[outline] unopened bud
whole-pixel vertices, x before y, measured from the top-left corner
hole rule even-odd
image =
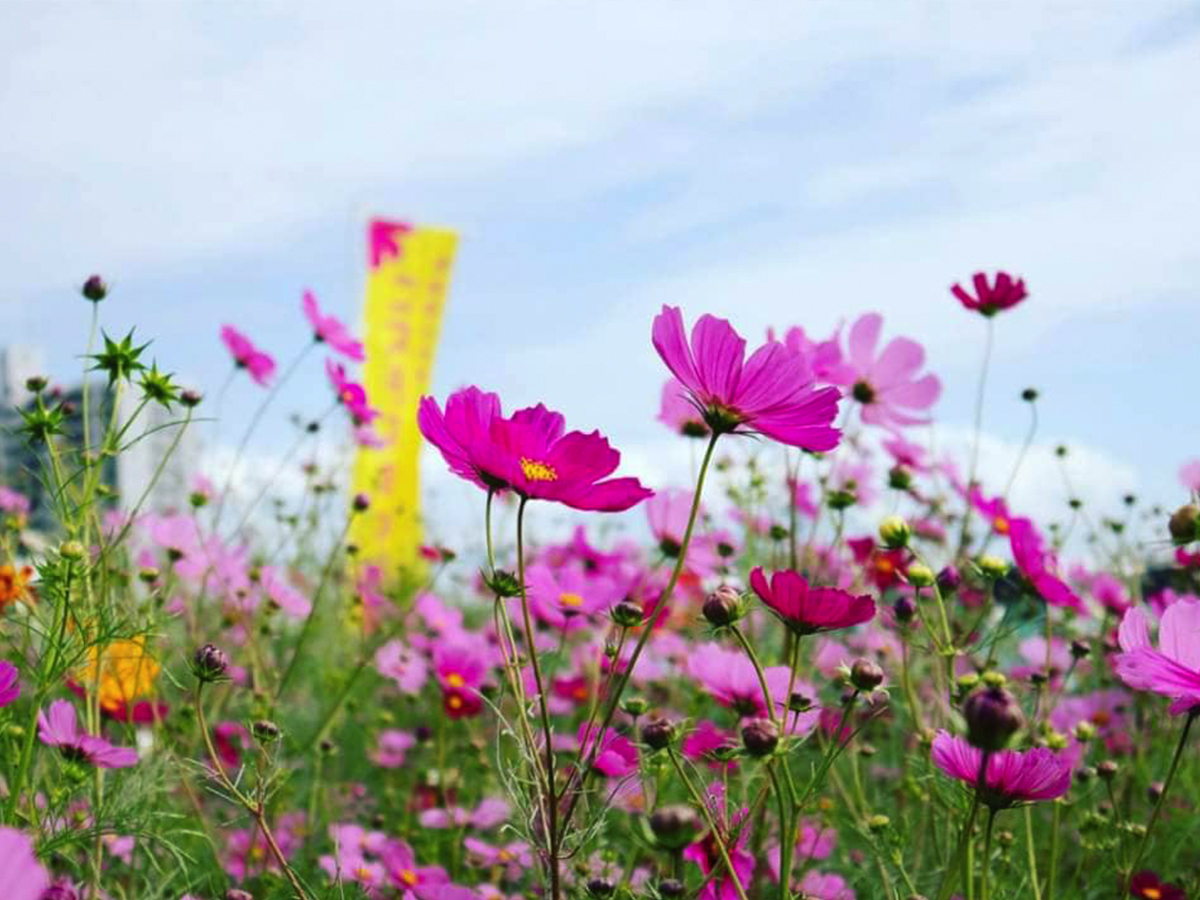
[[[94,274],[87,278],[81,288],[82,295],[88,300],[94,302],[100,302],[107,296],[108,288],[106,284],[98,274]]]
[[[77,561],[83,558],[84,552],[84,548],[81,542],[74,540],[70,540],[62,543],[59,549],[59,555],[64,559],[70,561]]]
[[[673,742],[676,736],[675,726],[669,721],[661,718],[653,718],[641,730],[642,741],[653,750],[660,750],[665,748]]]
[[[1038,398],[1038,391],[1031,387],[1023,390],[1021,394],[1022,400],[1032,403]]]
[[[228,667],[228,659],[224,651],[212,644],[206,644],[195,651],[193,658],[193,673],[202,682],[209,683],[221,680],[224,676]]]
[[[968,740],[971,745],[983,750],[996,751],[1003,749],[1022,725],[1023,719],[1019,705],[1013,696],[1002,687],[989,687],[978,691],[969,697],[964,705],[963,712],[968,727]]]
[[[762,757],[771,754],[779,744],[779,734],[777,726],[771,720],[758,718],[751,721],[742,728],[741,733],[743,745],[748,753],[754,756]]]
[[[202,401],[203,395],[197,391],[192,389],[185,389],[180,393],[179,398],[181,404],[187,408],[196,408]]]
[[[43,376],[31,376],[25,380],[25,387],[27,391],[36,394],[40,393],[45,390],[48,384],[48,379]]]
[[[887,815],[877,814],[869,817],[867,821],[868,828],[873,832],[877,833],[884,831],[890,827],[890,819]]]
[[[735,589],[727,585],[723,585],[708,595],[703,605],[702,611],[706,620],[715,627],[725,627],[735,623],[741,616],[741,596]]]
[[[879,535],[884,545],[890,549],[900,549],[906,547],[911,537],[911,529],[907,522],[900,516],[893,515],[885,518],[879,526]]]
[[[870,659],[860,658],[853,663],[850,673],[850,682],[857,689],[865,693],[869,693],[875,690],[884,681],[884,673],[881,667]]]
[[[635,696],[624,699],[621,704],[621,709],[627,714],[635,718],[644,714],[650,706],[644,698]]]
[[[624,628],[631,628],[640,626],[646,618],[643,609],[638,605],[629,601],[623,601],[615,605],[611,612],[611,617],[615,624]]]
[[[1200,537],[1200,506],[1193,504],[1186,504],[1175,511],[1171,516],[1168,523],[1168,530],[1175,545],[1184,545],[1196,540]]]
[[[1089,743],[1096,735],[1096,729],[1095,725],[1087,721],[1081,721],[1074,726],[1073,732],[1075,739],[1081,743]]]
[[[977,560],[977,564],[985,576],[992,578],[1001,578],[1007,573],[1009,566],[1007,562],[1000,558],[986,553]]]
[[[355,495],[352,502],[352,507],[355,512],[364,512],[370,507],[370,499],[368,495],[360,492]]]
[[[589,880],[585,886],[589,896],[597,898],[608,898],[615,892],[615,884],[609,879],[601,877],[597,877]]]
[[[263,743],[270,743],[279,739],[281,732],[279,728],[275,723],[265,719],[253,722],[251,726],[251,732],[256,739]]]
[[[896,600],[892,607],[895,616],[898,622],[904,624],[910,622],[915,616],[917,609],[915,602],[911,598],[902,596]]]
[[[1081,660],[1089,656],[1091,651],[1090,645],[1085,641],[1076,639],[1071,642],[1070,651],[1073,658],[1077,660]]]
[[[1096,769],[1097,775],[1106,781],[1110,780],[1116,776],[1119,770],[1119,764],[1112,760],[1104,760],[1097,764]]]
[[[939,590],[944,594],[951,594],[956,592],[961,585],[962,581],[961,575],[958,569],[953,565],[947,565],[938,572],[936,580]]]
[[[681,849],[694,841],[701,831],[703,827],[699,817],[688,805],[670,805],[656,810],[649,818],[649,826],[654,836],[660,844],[670,849]]]
[[[928,587],[934,584],[935,580],[935,576],[932,570],[926,565],[919,563],[914,563],[908,567],[906,574],[909,583],[918,588]]]
[[[679,900],[685,896],[687,892],[686,887],[683,882],[673,879],[667,879],[660,882],[657,887],[659,896],[666,900]]]
[[[987,687],[1002,688],[1007,684],[1007,679],[1004,674],[995,670],[987,670],[981,676],[981,680]]]

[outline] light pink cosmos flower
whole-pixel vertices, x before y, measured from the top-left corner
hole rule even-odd
[[[851,327],[848,335],[846,364],[834,374],[835,382],[850,388],[851,395],[861,405],[863,422],[895,429],[902,426],[929,423],[929,417],[918,415],[934,404],[942,392],[940,380],[933,374],[916,377],[925,360],[925,354],[921,345],[910,339],[902,337],[893,338],[881,351],[877,351],[883,320],[878,313],[868,313],[859,318]]]
[[[0,485],[0,511],[17,516],[28,514],[31,508],[31,501],[23,494],[5,485]]]
[[[415,696],[420,693],[428,677],[428,664],[423,656],[409,647],[399,639],[393,639],[380,647],[375,654],[375,665],[380,674],[393,680],[402,693]]]
[[[322,314],[314,294],[310,291],[305,291],[302,300],[303,312],[313,330],[316,341],[328,344],[330,348],[351,360],[357,362],[364,362],[365,356],[362,343],[356,340],[342,322],[335,317]]]
[[[1127,611],[1119,627],[1118,638],[1122,652],[1113,657],[1112,664],[1118,676],[1128,685],[1137,690],[1148,691],[1172,698],[1171,713],[1175,715],[1193,711],[1200,703],[1200,600],[1179,600],[1165,609],[1158,630],[1158,650],[1151,642],[1147,617],[1141,608],[1135,607]]]
[[[756,670],[748,658],[742,652],[726,649],[715,643],[701,643],[687,659],[687,671],[721,704],[732,708],[741,715],[758,717],[767,716],[766,704]],[[764,669],[767,685],[777,709],[783,709],[791,674],[788,666],[773,666]],[[796,690],[804,693],[805,685],[797,683]],[[816,696],[807,692],[805,696]]]
[[[1196,459],[1185,464],[1179,469],[1179,477],[1182,484],[1190,491],[1194,493],[1200,493],[1200,459]]]
[[[225,324],[220,331],[221,339],[233,357],[237,367],[245,369],[254,381],[261,386],[267,386],[276,368],[275,360],[268,354],[260,350],[244,335],[231,326]]]
[[[1014,279],[1007,272],[1001,271],[997,272],[993,284],[989,284],[987,275],[983,271],[975,273],[972,280],[975,292],[974,297],[956,282],[950,290],[966,309],[977,312],[986,317],[994,316],[998,312],[1012,308],[1027,298],[1028,294],[1023,279]]]
[[[811,587],[806,579],[794,571],[783,570],[773,573],[769,584],[762,568],[758,567],[751,572],[750,583],[756,594],[787,627],[799,636],[851,627],[871,620],[875,614],[875,602],[867,595],[855,596],[837,588],[829,587]]]
[[[370,756],[371,761],[382,768],[398,768],[404,765],[407,751],[416,744],[416,737],[410,732],[397,729],[385,729],[378,734],[376,748]]]
[[[224,870],[239,883],[268,871],[281,874],[278,862],[267,846],[260,829],[256,828],[238,829],[227,832],[224,863]],[[302,844],[305,825],[305,815],[299,812],[280,815],[272,828],[272,832],[285,859],[289,859]]]
[[[481,830],[488,830],[508,820],[511,810],[509,804],[500,797],[484,798],[474,810],[468,810],[458,806],[444,808],[432,808],[421,812],[417,819],[423,827],[441,829],[451,828],[472,827]]]
[[[414,852],[407,842],[398,839],[388,841],[381,850],[380,857],[387,871],[393,885],[403,891],[422,896],[438,897],[438,893],[428,889],[448,884],[450,880],[446,870],[439,866],[418,866]]]
[[[0,878],[4,886],[6,900],[39,900],[50,884],[50,878],[44,867],[39,863],[34,853],[32,840],[22,832],[14,828],[0,826]]]
[[[476,867],[489,869],[498,866],[504,868],[504,878],[509,881],[516,881],[529,869],[533,866],[533,858],[530,845],[524,842],[511,842],[502,847],[492,845],[472,836],[464,838],[464,847],[468,852],[470,862]]]
[[[840,392],[834,388],[816,388],[808,359],[776,340],[767,342],[746,359],[746,343],[726,320],[703,314],[695,323],[688,342],[680,309],[665,306],[653,322],[652,341],[661,358],[688,393],[710,428],[719,433],[759,433],[785,444],[819,452],[831,450],[839,444],[840,432],[831,425],[836,417]]]
[[[1125,587],[1119,579],[1106,572],[1100,572],[1091,579],[1090,587],[1093,597],[1108,611],[1121,616],[1132,605],[1132,601]]]
[[[586,625],[599,614],[608,610],[624,596],[624,585],[606,577],[589,575],[573,567],[555,568],[542,564],[534,564],[526,572],[527,592],[532,611],[539,619],[552,627],[567,630],[576,630]]]
[[[313,605],[299,590],[291,585],[275,566],[263,566],[260,570],[260,585],[264,596],[289,616],[296,619],[305,619],[311,611]]]
[[[831,383],[834,376],[844,364],[840,343],[840,326],[831,338],[820,341],[810,339],[801,327],[795,326],[787,331],[784,338],[785,345],[808,360],[816,380],[820,382]]]
[[[626,738],[609,727],[600,740],[593,767],[608,777],[615,778],[624,777],[636,771],[638,764],[638,755],[636,747]],[[596,734],[588,732],[588,722],[580,725],[576,736],[581,748],[581,757],[585,760],[589,758],[596,743]]]
[[[6,661],[0,661],[0,708],[8,705],[20,697],[19,669]]]
[[[923,446],[907,441],[902,435],[896,435],[882,442],[882,446],[892,457],[897,464],[917,472],[929,472],[931,467],[927,460],[928,452]]]
[[[651,532],[663,554],[672,559],[677,558],[681,550],[694,494],[690,489],[668,488],[656,492],[647,502],[644,507]],[[722,561],[713,536],[699,533],[701,528],[700,521],[706,515],[702,504],[697,514],[697,522],[685,562],[687,570],[701,576],[712,574],[721,566]]]
[[[624,511],[653,495],[633,477],[608,478],[619,465],[620,455],[599,432],[565,432],[564,416],[541,405],[516,411],[511,417],[502,417],[499,396],[470,387],[449,396],[444,414],[432,397],[421,398],[417,419],[422,435],[439,449],[452,472],[486,490],[512,490],[523,498],[556,501],[578,510],[612,512]]]
[[[689,399],[686,388],[675,378],[670,378],[664,385],[661,398],[660,409],[657,419],[668,426],[679,435],[696,438],[709,437],[710,430],[701,413]]]
[[[755,859],[746,849],[749,836],[749,809],[745,807],[731,815],[726,802],[724,786],[720,781],[708,785],[705,799],[709,815],[715,823],[729,854],[734,872],[743,888],[750,884],[755,868]],[[696,900],[738,900],[739,894],[724,864],[714,835],[710,832],[701,840],[688,846],[684,851],[683,858],[698,865],[705,876],[716,868],[720,868],[720,875],[708,882]]]
[[[1071,782],[1071,765],[1069,759],[1047,748],[1035,748],[1028,751],[1001,750],[989,756],[981,799],[994,809],[1003,809],[1018,803],[1053,799],[1066,794]],[[973,787],[977,784],[982,760],[981,751],[962,738],[940,730],[932,744],[931,759],[944,773]]]
[[[842,876],[832,873],[821,873],[814,870],[806,873],[800,884],[801,892],[804,896],[811,897],[815,900],[856,900],[856,894],[847,884],[846,880]]]
[[[1056,575],[1057,563],[1055,555],[1045,547],[1042,537],[1030,519],[1018,517],[1009,521],[1009,533],[1011,550],[1016,564],[1038,593],[1048,604],[1072,609],[1086,615],[1086,608],[1081,600],[1063,580]]]
[[[56,700],[49,706],[49,712],[38,711],[39,739],[46,745],[57,747],[66,758],[85,762],[100,768],[122,768],[135,765],[138,761],[137,750],[114,746],[105,739],[82,732],[78,728],[75,709],[68,700]]]

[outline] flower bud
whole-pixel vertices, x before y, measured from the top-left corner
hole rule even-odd
[[[686,896],[686,888],[683,883],[675,879],[667,879],[660,882],[657,887],[659,896],[666,900],[678,900]]]
[[[226,654],[219,648],[212,644],[206,644],[194,652],[192,669],[194,674],[200,682],[209,683],[219,681],[224,677],[229,664]]]
[[[70,561],[77,561],[83,558],[84,550],[82,543],[76,540],[70,540],[62,543],[59,548],[59,555],[64,559]]]
[[[43,376],[31,376],[25,380],[25,387],[27,391],[34,394],[38,394],[45,390],[48,384],[48,379]]]
[[[279,739],[281,732],[279,728],[275,723],[265,719],[253,722],[251,726],[251,731],[254,737],[262,743],[271,743]]]
[[[161,574],[156,567],[142,567],[138,572],[138,576],[139,580],[146,584],[152,584],[158,580]]]
[[[368,495],[362,492],[355,494],[352,503],[352,507],[355,512],[364,512],[370,507],[370,499]]]
[[[906,547],[911,537],[911,528],[901,516],[893,515],[885,518],[879,526],[879,535],[884,545],[889,549],[900,549]]]
[[[899,491],[906,491],[911,487],[912,481],[912,477],[910,471],[902,465],[896,465],[889,470],[889,487]]]
[[[661,718],[653,718],[641,729],[641,736],[644,743],[653,750],[660,750],[665,748],[673,742],[676,736],[675,726],[668,720]]]
[[[936,579],[938,587],[943,595],[955,593],[960,588],[962,581],[961,575],[958,569],[954,565],[950,564],[941,569],[938,573]]]
[[[681,849],[694,841],[701,831],[703,826],[697,813],[687,805],[671,805],[657,809],[649,818],[649,826],[654,836],[660,844],[670,849]]]
[[[771,720],[759,718],[751,721],[742,728],[741,732],[742,742],[747,752],[753,756],[760,757],[771,754],[779,744],[779,734],[777,726]]]
[[[957,677],[956,684],[960,692],[964,693],[968,693],[980,685],[980,679],[978,674],[973,672],[967,672]]]
[[[1000,688],[1005,687],[1008,679],[1002,673],[995,670],[987,670],[981,676],[981,680],[987,687]]]
[[[1034,388],[1030,387],[1023,390],[1021,394],[1021,399],[1032,404],[1038,397],[1038,391]]]
[[[887,815],[877,814],[870,816],[867,820],[868,828],[873,832],[878,833],[887,830],[890,826],[890,819]]]
[[[1168,523],[1168,530],[1175,545],[1184,545],[1196,540],[1200,537],[1200,506],[1193,504],[1187,504],[1176,510],[1171,516]]]
[[[1069,745],[1069,740],[1067,736],[1057,732],[1052,732],[1046,736],[1045,742],[1048,748],[1052,750],[1059,751],[1065,750]]]
[[[1089,743],[1096,735],[1096,729],[1095,725],[1087,721],[1081,721],[1075,725],[1073,732],[1074,736],[1079,743]]]
[[[609,879],[601,877],[596,877],[589,880],[585,886],[589,896],[597,898],[608,898],[615,892],[615,884]]]
[[[224,900],[254,900],[253,895],[243,890],[231,888],[226,891],[224,896]]]
[[[861,658],[854,662],[850,671],[850,682],[856,689],[865,693],[869,693],[876,689],[884,681],[884,673],[881,667],[872,660]]]
[[[1147,789],[1147,797],[1151,803],[1157,803],[1161,798],[1165,789],[1163,782],[1152,782]]]
[[[102,301],[107,296],[108,288],[106,284],[98,274],[94,274],[87,278],[81,288],[82,295],[88,300],[95,303]]]
[[[892,607],[894,615],[899,623],[904,624],[912,621],[916,613],[917,608],[915,603],[911,598],[902,596],[896,600]]]
[[[638,605],[629,601],[623,601],[615,605],[611,612],[611,617],[614,623],[623,628],[631,628],[640,626],[645,620],[644,610]]]
[[[1076,639],[1071,642],[1070,651],[1073,658],[1077,660],[1081,660],[1089,656],[1091,651],[1090,645],[1085,641]]]
[[[1114,778],[1117,774],[1119,770],[1119,764],[1112,760],[1104,760],[1097,764],[1096,769],[1097,775],[1104,780],[1108,781]]]
[[[635,718],[644,714],[650,706],[644,698],[635,696],[624,699],[621,704],[621,709],[627,714]]]
[[[987,687],[969,696],[962,710],[968,727],[968,740],[971,745],[986,751],[997,751],[1004,748],[1012,737],[1022,726],[1023,718],[1018,703],[1008,691],[1001,687]]]
[[[703,605],[702,611],[706,620],[715,627],[724,627],[733,624],[741,617],[741,596],[735,589],[727,585],[722,585],[708,595]]]
[[[934,584],[935,580],[935,576],[932,570],[926,565],[919,563],[914,563],[908,567],[906,574],[909,583],[915,587],[920,588],[928,587]]]
[[[1009,566],[1007,562],[1000,558],[986,553],[977,560],[977,564],[985,576],[992,578],[1001,578],[1007,573]]]

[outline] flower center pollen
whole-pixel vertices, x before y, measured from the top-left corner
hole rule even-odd
[[[453,688],[461,688],[466,684],[464,679],[459,673],[451,673],[446,677],[446,681],[449,686]]]
[[[532,482],[541,481],[555,481],[558,477],[556,470],[552,467],[543,462],[532,460],[523,456],[520,460],[520,464],[524,475],[527,480]]]
[[[584,602],[583,598],[578,593],[564,593],[560,595],[559,601],[562,606],[577,608],[582,606]]]

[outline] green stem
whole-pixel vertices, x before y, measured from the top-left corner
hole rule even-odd
[[[695,787],[681,765],[673,747],[669,747],[668,752],[670,760],[680,778],[687,789],[695,804],[700,810],[705,819],[720,855],[740,900],[747,900],[747,895],[733,864],[726,845],[725,840],[710,812],[708,806]]]
[[[1151,835],[1159,819],[1185,747],[1192,724],[1200,714],[1200,707],[1194,707],[1188,714],[1172,759],[1162,791],[1157,800],[1151,819],[1141,840],[1127,875],[1127,886],[1131,884],[1133,874],[1137,871],[1146,849]]]
[[[1030,881],[1034,896],[1034,900],[1042,900],[1037,864],[1037,858],[1034,845],[1033,834],[1032,807],[1027,805],[1024,810],[1024,815],[1026,830],[1026,849],[1030,875]]]
[[[1047,884],[1044,896],[1046,900],[1052,900],[1055,892],[1055,884],[1058,866],[1059,846],[1059,835],[1061,820],[1061,804],[1057,800],[1053,801],[1052,814],[1051,844],[1049,870],[1047,874]]]
[[[980,900],[989,900],[989,879],[991,863],[991,846],[995,813],[995,809],[990,807],[986,826],[980,890]]]

